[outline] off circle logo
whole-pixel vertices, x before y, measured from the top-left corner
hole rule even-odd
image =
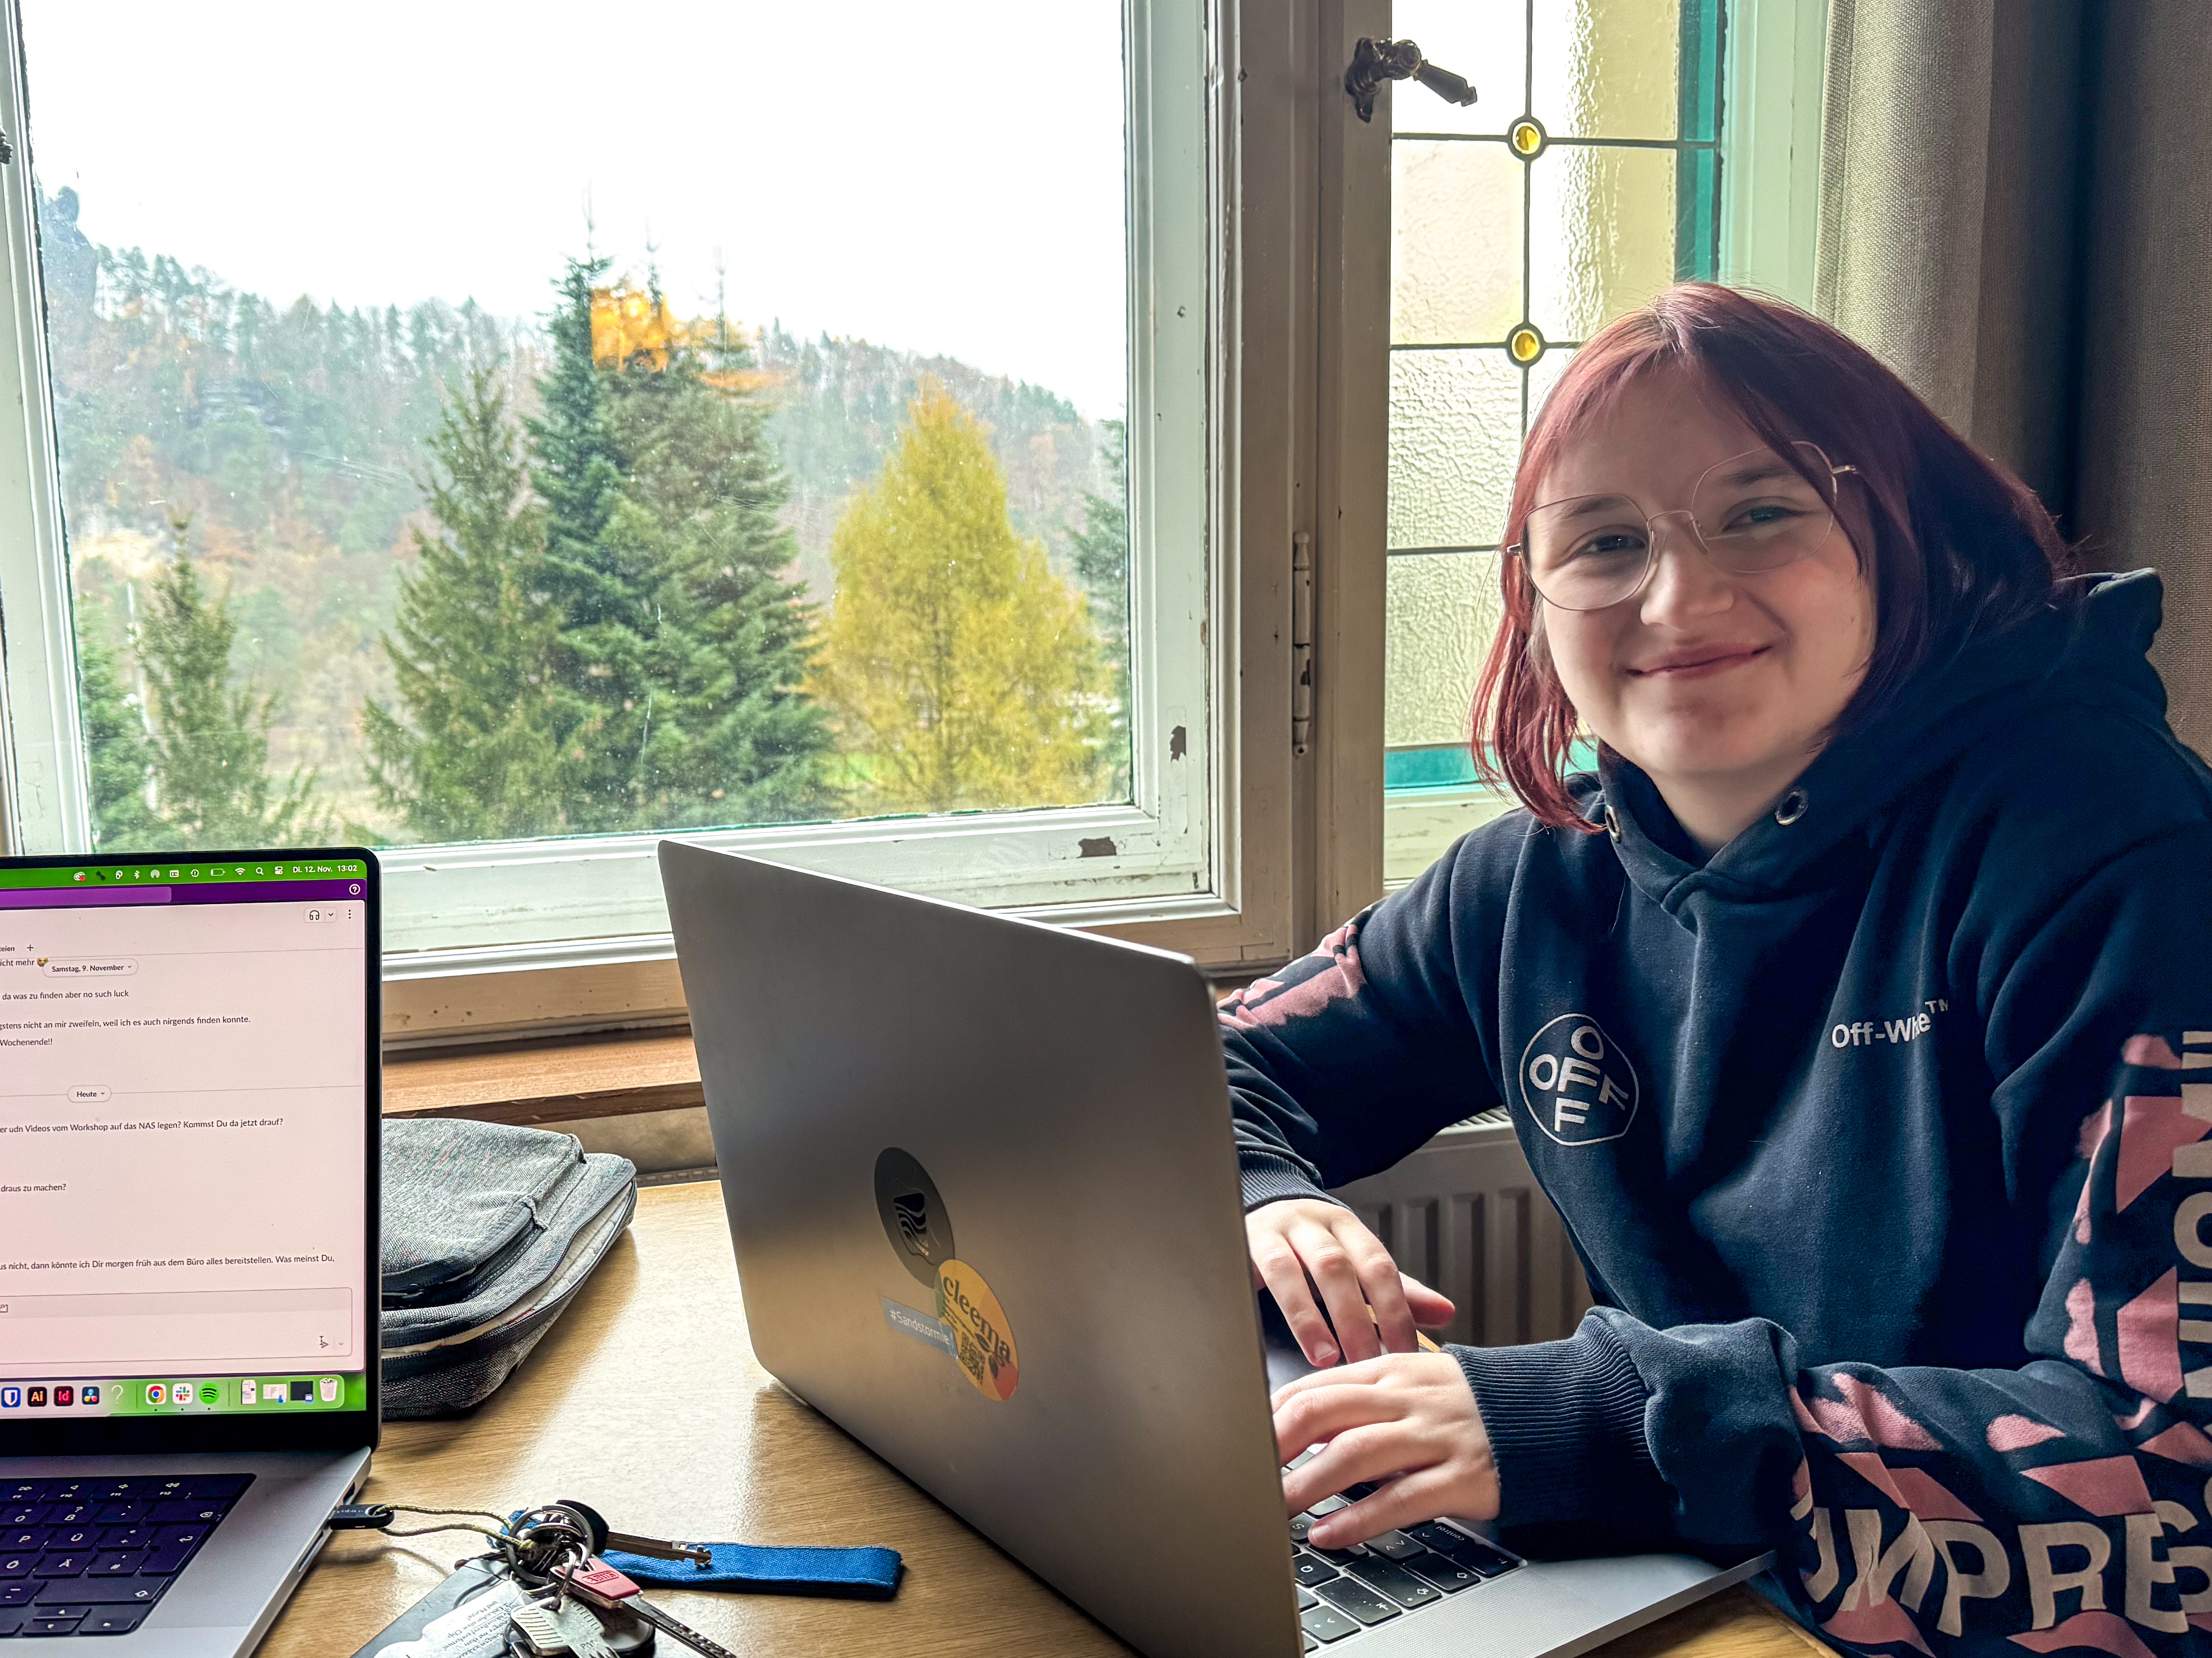
[[[940,1266],[937,1280],[937,1314],[955,1338],[957,1362],[971,1383],[988,1398],[1000,1403],[1011,1398],[1018,1382],[1018,1362],[1011,1326],[998,1300],[981,1274],[965,1262],[950,1259]]]
[[[932,1179],[918,1161],[902,1149],[892,1146],[881,1151],[874,1167],[874,1191],[885,1236],[906,1271],[919,1283],[935,1291],[940,1266],[955,1256],[956,1246],[949,1214]]]
[[[1638,1108],[1640,1089],[1635,1068],[1590,1017],[1577,1013],[1559,1016],[1543,1026],[1526,1047],[1519,1068],[1520,1093],[1533,1121],[1553,1140],[1564,1145],[1591,1145],[1618,1139],[1627,1131]]]

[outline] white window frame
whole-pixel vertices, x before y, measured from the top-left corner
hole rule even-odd
[[[1133,550],[1133,726],[1149,732],[1132,767],[1135,805],[744,829],[684,838],[949,895],[1184,950],[1226,974],[1249,973],[1295,954],[1322,916],[1380,892],[1380,786],[1356,780],[1365,736],[1355,671],[1320,701],[1311,752],[1294,762],[1290,741],[1291,546],[1333,511],[1316,480],[1316,384],[1329,378],[1328,346],[1316,343],[1315,195],[1348,40],[1291,0],[1126,0],[1132,167],[1132,483],[1140,545]],[[438,1040],[680,1019],[684,1004],[659,905],[652,835],[387,851],[387,914],[438,918],[437,946],[387,955],[386,1029],[395,1040]],[[0,845],[11,853],[82,849],[90,837],[75,689],[75,646],[58,494],[28,155],[0,170],[7,293],[0,307],[0,363],[12,365],[18,419],[0,418],[0,525],[28,528],[0,535]],[[0,13],[0,126],[20,139],[27,129],[19,14],[9,0]],[[1342,586],[1341,624],[1362,610],[1349,557],[1322,568],[1322,617]],[[605,936],[512,942],[545,927],[551,908]],[[1158,557],[1162,544],[1204,550],[1199,559]],[[1380,633],[1371,653],[1378,736]],[[1168,758],[1168,732],[1182,727],[1182,758]]]
[[[1827,0],[1729,0],[1724,40],[1722,124],[1721,281],[1763,290],[1809,310],[1814,307],[1814,245],[1817,234]]]

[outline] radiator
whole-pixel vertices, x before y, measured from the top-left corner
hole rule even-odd
[[[1455,1303],[1455,1317],[1448,1330],[1431,1333],[1439,1339],[1474,1345],[1507,1345],[1563,1338],[1571,1333],[1591,1303],[1585,1280],[1557,1212],[1533,1176],[1511,1128],[1498,1112],[1446,1129],[1389,1170],[1340,1188],[1334,1194],[1349,1205],[1389,1248],[1402,1270],[1447,1295]]]

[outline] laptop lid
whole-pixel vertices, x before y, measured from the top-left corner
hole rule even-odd
[[[663,841],[659,853],[755,1354],[781,1381],[1141,1650],[1154,1654],[1277,1655],[1298,1651],[1281,1489],[1243,1228],[1226,1081],[1210,993],[1187,958]]]
[[[0,1455],[344,1448],[374,1443],[378,1427],[379,865],[364,848],[335,849],[0,860]]]

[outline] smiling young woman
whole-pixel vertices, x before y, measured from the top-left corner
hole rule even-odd
[[[1562,777],[1578,726],[1629,740],[1665,707],[1607,689],[1631,665],[1599,670],[1589,653],[1607,639],[1656,659],[1694,637],[1780,644],[1788,694],[1767,717],[1793,728],[1729,732],[1696,717],[1671,721],[1676,738],[1665,750],[1710,778],[1747,749],[1765,757],[1741,780],[1747,788],[1784,771],[1777,797],[1822,744],[1880,714],[1932,659],[1956,653],[1969,635],[2004,634],[2048,604],[2067,555],[2047,513],[2025,485],[1978,454],[1869,353],[1804,313],[1711,284],[1685,284],[1594,338],[1565,374],[1530,433],[1508,514],[1516,561],[1504,568],[1504,618],[1477,689],[1476,707],[1492,711],[1489,745],[1477,744],[1476,762],[1555,827],[1579,820]],[[1830,502],[1841,525],[1821,539],[1808,566],[1790,563],[1733,586],[1709,561],[1676,558],[1677,594],[1651,570],[1641,603],[1575,611],[1542,604],[1529,575],[1529,530],[1596,477],[1651,490],[1654,507],[1691,507],[1694,489],[1681,476],[1687,459],[1727,456],[1740,448],[1781,460],[1802,487]],[[1779,606],[1806,626],[1741,612]],[[1548,637],[1563,633],[1570,642],[1547,656]],[[1715,606],[1712,615],[1693,618],[1684,607]],[[1737,504],[1714,489],[1711,504]],[[1758,697],[1730,689],[1739,706]]]
[[[1285,1480],[1292,1512],[1364,1480],[1378,1489],[1311,1524],[1312,1542],[1338,1547],[1441,1513],[1498,1522],[1537,1545],[1776,1551],[1768,1592],[1833,1642],[1874,1649],[2181,1651],[2212,1624],[2212,1551],[2164,1538],[2212,1526],[2212,1327],[2184,1314],[2212,1296],[2212,1110],[2179,1076],[2212,1054],[2212,773],[2172,735],[2146,651],[2160,620],[2156,575],[2071,576],[2051,519],[2025,486],[1975,452],[1869,353],[1804,313],[1711,285],[1683,284],[1591,341],[1565,372],[1528,435],[1509,519],[1504,618],[1479,687],[1477,761],[1524,802],[1223,1012],[1255,1268],[1319,1370],[1277,1397],[1283,1453],[1323,1448]],[[1417,1353],[1413,1329],[1451,1313],[1324,1190],[1386,1167],[1445,1125],[1501,1103],[1567,1224],[1600,1307],[1565,1342]],[[1583,738],[1597,744],[1595,773],[1570,766]]]

